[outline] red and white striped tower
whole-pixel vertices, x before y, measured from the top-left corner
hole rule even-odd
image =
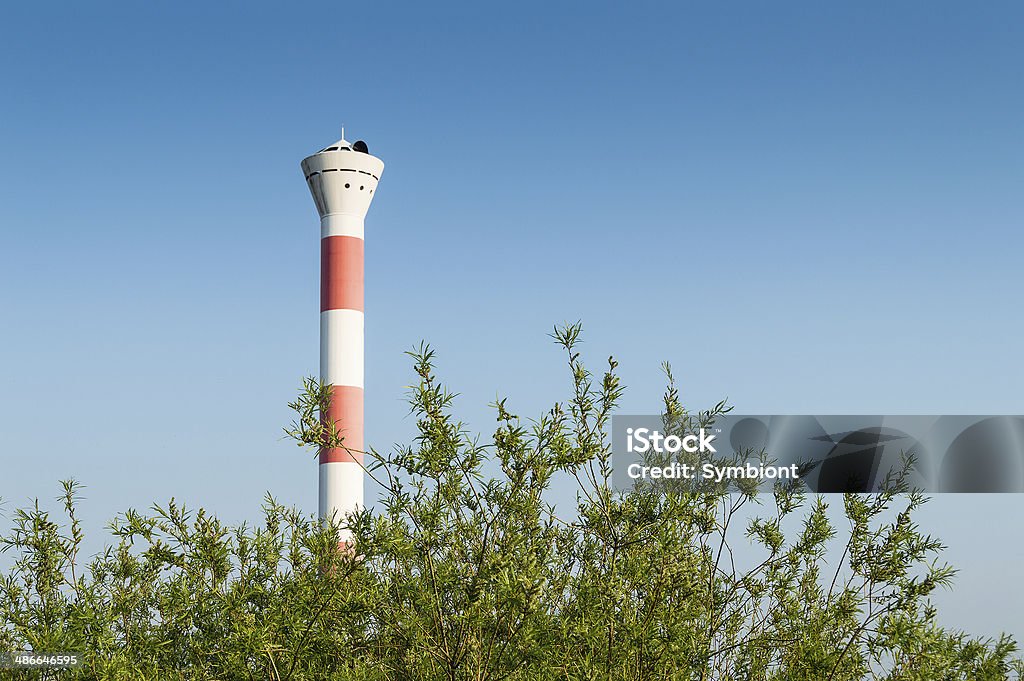
[[[324,448],[319,454],[319,517],[323,520],[339,520],[363,505],[364,400],[364,218],[372,200],[384,165],[381,160],[369,154],[365,143],[360,141],[351,144],[343,139],[302,160],[301,166],[321,219],[320,381],[332,386],[332,396],[328,417],[336,422],[344,447]]]

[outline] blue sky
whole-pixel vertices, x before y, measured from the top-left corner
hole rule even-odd
[[[524,415],[536,415],[567,392],[568,376],[547,334],[554,323],[581,318],[594,364],[615,353],[628,387],[623,412],[647,414],[659,406],[661,360],[671,360],[690,404],[702,408],[725,396],[745,413],[1024,413],[1024,368],[1019,361],[1024,159],[1022,5],[1008,2],[602,4],[517,3],[499,9],[477,3],[363,7],[111,2],[98,7],[56,2],[5,6],[0,14],[0,310],[0,449],[7,464],[0,488],[6,507],[57,495],[56,479],[73,476],[87,485],[87,518],[95,529],[118,510],[176,497],[236,521],[255,517],[264,490],[315,512],[315,464],[280,436],[295,388],[318,364],[318,221],[298,166],[303,157],[337,138],[341,124],[387,164],[367,222],[367,439],[380,449],[408,439],[414,427],[401,398],[412,374],[403,352],[423,338],[433,344],[465,420],[486,433],[494,423],[485,405],[502,394]],[[982,634],[1015,629],[1024,601],[1010,575],[1024,559],[1021,497],[946,497],[935,500],[921,521],[950,545],[948,558],[962,568],[957,590],[939,597],[950,619]]]

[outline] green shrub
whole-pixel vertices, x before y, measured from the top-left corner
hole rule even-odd
[[[940,627],[927,596],[950,582],[954,570],[936,562],[942,544],[921,532],[911,516],[926,499],[903,491],[842,497],[849,528],[840,535],[828,518],[824,497],[806,499],[799,489],[776,488],[774,495],[611,489],[608,423],[622,392],[613,359],[598,379],[585,368],[578,353],[578,324],[553,334],[567,353],[573,388],[568,399],[535,421],[522,422],[502,400],[496,403],[497,428],[483,445],[451,415],[452,396],[435,377],[432,351],[424,346],[412,354],[418,382],[409,395],[420,433],[412,445],[386,455],[367,452],[367,470],[386,490],[374,509],[349,518],[358,551],[338,550],[338,531],[267,497],[260,527],[227,527],[202,509],[193,512],[172,501],[145,514],[130,510],[111,522],[112,545],[85,565],[79,554],[84,535],[75,514],[76,484],[64,483],[65,519],[59,522],[37,506],[14,512],[12,530],[1,540],[16,562],[0,584],[0,644],[5,650],[82,651],[87,663],[73,672],[7,671],[8,678],[363,680],[688,679],[692,680],[1019,679],[1021,668],[1012,639],[978,641]],[[294,405],[300,416],[288,431],[301,444],[315,445],[326,437],[317,424],[327,391],[310,380]],[[692,414],[684,409],[669,370],[664,415],[667,428],[682,430],[709,424],[727,407]],[[563,515],[550,503],[552,483],[576,485],[578,506]],[[749,570],[736,567],[732,547],[738,540],[752,543],[760,557]],[[838,565],[825,561],[830,545],[843,551]]]

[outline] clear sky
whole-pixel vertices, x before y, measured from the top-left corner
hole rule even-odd
[[[57,494],[57,479],[74,476],[87,486],[86,519],[96,532],[115,512],[175,497],[235,521],[256,518],[264,490],[315,513],[316,463],[280,437],[299,378],[317,373],[319,227],[298,161],[347,132],[387,163],[367,220],[367,441],[380,448],[409,438],[414,425],[401,398],[412,376],[404,351],[423,338],[433,344],[464,418],[487,433],[494,423],[485,405],[501,394],[528,417],[567,395],[569,376],[547,334],[555,322],[582,319],[593,364],[615,353],[628,387],[624,413],[649,413],[659,408],[661,360],[672,361],[690,405],[701,408],[727,396],[740,413],[1024,413],[1020,299],[1024,214],[1024,5],[1014,2],[578,4],[530,2],[356,6],[268,3],[7,3],[0,12],[0,446],[5,465],[0,487],[7,508]],[[1023,496],[949,496],[935,500],[921,521],[950,545],[947,557],[962,569],[956,591],[939,597],[949,619],[983,635],[1009,629],[1024,639],[1017,575],[1024,560]]]

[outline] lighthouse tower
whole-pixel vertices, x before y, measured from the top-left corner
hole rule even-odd
[[[320,344],[320,382],[332,386],[328,418],[335,421],[343,447],[322,449],[319,455],[319,518],[340,522],[345,515],[363,506],[364,392],[364,219],[375,193],[384,165],[381,160],[369,154],[366,142],[347,142],[344,137],[303,160],[301,166],[320,217],[321,233]],[[347,534],[342,536],[343,543],[351,540]]]

